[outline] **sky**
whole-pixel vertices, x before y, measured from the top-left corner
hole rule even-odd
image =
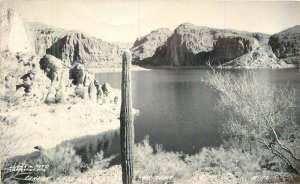
[[[216,28],[229,28],[254,32],[260,32],[273,34],[296,25],[300,25],[300,1],[289,2],[277,1],[219,1],[179,0],[8,0],[0,0],[1,6],[6,7],[13,7],[26,20],[32,22],[39,22],[68,30],[79,30],[85,32],[103,40],[113,42],[134,42],[137,37],[147,34],[153,30],[160,28],[168,28],[173,30],[182,23],[189,22],[201,26],[206,26]]]

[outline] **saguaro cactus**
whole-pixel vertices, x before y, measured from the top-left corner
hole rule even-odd
[[[121,149],[122,171],[122,178],[123,184],[131,184],[133,177],[133,155],[134,133],[134,128],[132,112],[132,108],[131,87],[131,73],[130,69],[131,63],[131,55],[130,51],[126,51],[123,53],[122,72],[122,77],[121,96],[122,100],[121,104],[120,121],[120,139]]]

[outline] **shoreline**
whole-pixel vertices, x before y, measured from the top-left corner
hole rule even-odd
[[[166,65],[160,66],[146,66],[132,65],[131,67],[131,71],[135,72],[142,71],[149,71],[157,69],[211,69],[211,67],[207,66],[164,66]],[[295,69],[300,68],[292,64],[287,64],[287,65],[279,67],[254,67],[248,66],[250,67],[232,66],[218,66],[214,67],[214,69],[221,70],[271,70],[290,69]],[[121,67],[105,68],[90,67],[86,67],[86,70],[93,73],[118,73],[122,72],[122,68]]]
[[[287,64],[287,65],[280,67],[248,67],[224,66],[218,66],[214,67],[214,69],[223,70],[221,69],[228,70],[253,70],[258,69],[256,70],[267,69],[271,70],[278,69],[283,69],[300,68],[292,64]],[[140,66],[150,70],[155,69],[211,69],[211,67],[207,66]]]
[[[90,67],[91,68],[87,67],[86,67],[86,70],[90,71],[88,72],[99,73],[118,73],[122,72],[122,68],[120,67],[111,68],[107,68],[103,67],[104,68]],[[131,65],[131,71],[149,71],[152,69],[149,69],[135,65]]]
[[[9,120],[13,120],[13,125],[5,125],[3,122],[0,126],[3,133],[1,143],[8,148],[2,152],[4,155],[3,160],[31,153],[35,151],[34,146],[40,146],[44,149],[51,149],[65,141],[76,138],[89,135],[94,135],[108,131],[119,129],[120,125],[119,117],[120,109],[120,99],[117,103],[113,100],[115,96],[114,94],[119,94],[119,90],[113,88],[112,96],[106,97],[104,102],[100,104],[95,101],[77,98],[71,100],[64,103],[56,104],[35,103],[31,104],[26,103],[12,107],[9,107],[7,111],[1,111],[0,116]]]

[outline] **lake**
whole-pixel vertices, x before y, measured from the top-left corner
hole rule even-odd
[[[139,115],[134,119],[135,131],[135,143],[139,142],[145,138],[145,136],[149,136],[151,144],[161,144],[166,151],[171,151],[182,152],[188,154],[195,154],[203,147],[211,147],[221,145],[221,131],[222,125],[226,120],[225,115],[217,109],[217,94],[203,82],[207,77],[209,69],[155,69],[150,71],[142,71],[132,72],[132,86],[133,106],[140,111]],[[280,86],[284,86],[288,85],[296,89],[297,98],[300,96],[300,69],[290,69],[268,70],[260,69],[262,70],[251,70],[254,74],[259,76],[261,79]],[[121,81],[121,73],[103,73],[101,74],[96,74],[96,78],[102,83],[106,82],[110,83],[112,87],[120,89]],[[108,156],[120,153],[119,142],[119,135],[111,137],[109,149],[105,149],[105,155]],[[121,162],[118,156],[111,164],[115,164]],[[297,120],[300,120],[300,111],[296,110]],[[228,70],[227,72],[243,72],[240,70]],[[296,104],[300,104],[299,97]]]

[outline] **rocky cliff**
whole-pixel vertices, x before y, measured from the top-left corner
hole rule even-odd
[[[43,55],[46,54],[46,49],[50,48],[58,39],[66,35],[67,31],[62,29],[53,27],[48,25],[46,25],[39,23],[27,22],[26,25],[26,29],[28,30],[29,34],[32,38],[33,42],[34,52],[39,55]]]
[[[251,40],[237,36],[235,37],[222,37],[218,38],[214,46],[212,51],[212,55],[214,59],[219,61],[223,63],[224,62],[229,61],[236,58],[248,53],[249,53],[254,49],[255,45],[254,43],[251,43]]]
[[[25,26],[25,23],[21,16],[16,12],[12,9],[7,9],[9,10],[5,11],[1,8],[0,25],[0,52],[3,51],[19,52],[30,53],[34,53],[34,48],[32,44],[33,43],[32,39],[29,34],[29,33]]]
[[[272,51],[271,47],[268,45],[269,35],[261,33],[253,33],[242,31],[223,29],[217,29],[194,25],[190,23],[185,23],[180,25],[175,29],[173,34],[167,38],[167,41],[162,45],[156,48],[154,54],[146,59],[136,62],[141,65],[151,65],[184,66],[194,66],[205,65],[208,63],[215,65],[238,67],[248,68],[246,67],[255,68],[262,67],[266,68],[280,67],[285,64],[276,58]]]
[[[273,35],[270,37],[269,44],[272,48],[273,52],[275,53],[276,57],[288,63],[290,63],[295,64],[299,66],[300,62],[300,25],[289,28],[283,31]]]
[[[141,62],[144,60],[153,56],[157,48],[163,45],[164,45],[167,40],[167,39],[170,35],[171,37],[172,31],[166,28],[162,28],[164,29],[159,29],[155,30],[148,34],[144,36],[137,38],[133,46],[130,50],[131,50],[133,59],[133,63],[136,63]]]
[[[72,65],[78,63],[85,64],[91,66],[116,67],[121,65],[121,49],[116,45],[108,43],[96,38],[83,33],[73,32],[68,32],[66,35],[59,39],[49,48],[46,51],[47,54],[50,54],[62,60],[66,63]]]
[[[0,25],[0,51],[9,51],[16,54],[18,52],[34,54],[42,56],[46,54],[50,54],[62,60],[67,64],[71,65],[77,63],[81,63],[93,67],[119,67],[121,63],[121,55],[122,49],[117,45],[108,43],[84,33],[72,31],[68,31],[39,23],[33,23],[24,21],[18,13],[11,9],[5,10],[1,10]]]

